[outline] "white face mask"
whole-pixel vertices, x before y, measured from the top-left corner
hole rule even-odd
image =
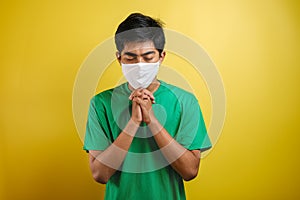
[[[122,67],[122,70],[125,77],[131,86],[135,89],[142,88],[146,88],[151,84],[158,72],[158,71],[160,63],[159,61],[155,63],[143,63],[125,64],[121,63]]]

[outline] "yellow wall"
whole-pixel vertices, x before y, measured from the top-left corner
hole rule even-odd
[[[167,27],[187,35],[204,47],[217,66],[223,79],[227,98],[227,116],[222,134],[217,144],[211,153],[203,159],[199,176],[194,180],[186,184],[188,199],[300,199],[299,186],[300,182],[299,167],[299,144],[300,136],[297,122],[299,118],[299,50],[300,18],[298,1],[269,0],[263,1],[216,1],[165,1],[155,0],[151,1],[131,0],[129,1],[9,1],[0,3],[0,45],[0,85],[1,91],[0,110],[0,199],[102,199],[104,187],[94,182],[89,172],[87,154],[81,150],[82,143],[75,129],[72,113],[72,91],[75,78],[81,64],[91,50],[102,41],[112,36],[117,26],[130,12],[139,11],[149,15],[163,19]],[[210,112],[209,101],[205,99],[203,108],[205,119],[209,121]],[[172,65],[178,63],[169,59],[168,63]]]

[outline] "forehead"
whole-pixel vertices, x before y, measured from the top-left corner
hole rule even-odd
[[[124,44],[124,47],[121,53],[121,54],[125,52],[129,52],[137,54],[142,54],[148,51],[156,51],[156,49],[152,41],[147,41],[143,42],[128,42]]]

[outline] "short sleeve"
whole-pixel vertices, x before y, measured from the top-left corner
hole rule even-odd
[[[106,149],[111,143],[104,131],[102,123],[106,123],[101,121],[101,119],[105,119],[105,114],[103,104],[99,103],[97,104],[97,108],[96,110],[95,97],[93,97],[90,102],[90,105],[88,113],[88,117],[86,126],[86,130],[83,149],[87,151],[90,150],[99,150],[101,151]]]
[[[191,150],[195,150],[197,149],[202,151],[202,152],[211,148],[211,142],[207,133],[206,127],[205,124],[200,107],[197,100],[195,99],[196,100],[182,104],[182,111],[180,123],[178,131],[175,137],[176,141],[181,144],[181,145],[187,149]]]

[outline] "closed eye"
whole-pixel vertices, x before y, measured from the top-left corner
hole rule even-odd
[[[128,61],[132,61],[136,59],[137,58],[124,58]]]
[[[144,60],[146,61],[150,61],[155,57],[149,57],[151,58],[147,57],[144,57]]]

